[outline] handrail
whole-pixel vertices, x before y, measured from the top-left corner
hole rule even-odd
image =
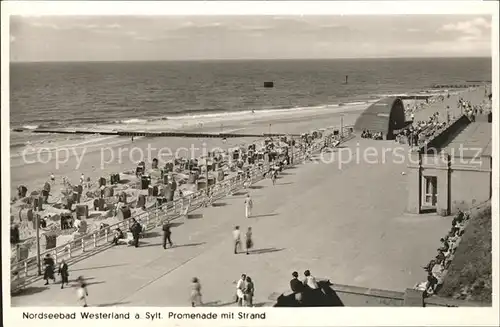
[[[205,190],[200,190],[196,192],[176,199],[172,202],[166,203],[149,211],[142,212],[109,226],[104,229],[105,232],[115,228],[118,228],[122,226],[128,227],[132,219],[142,222],[146,217],[146,224],[149,224],[150,217],[153,213],[157,217],[162,211],[168,215],[170,210],[173,209],[173,214],[177,213],[177,207],[187,200],[192,203],[189,211],[196,210],[191,208],[198,206],[195,203],[193,206],[193,200],[197,200],[202,196],[204,196]],[[103,230],[94,230],[74,239],[67,243],[45,251],[40,253],[41,257],[47,254],[52,254],[56,251],[66,248],[70,243],[80,243],[86,239],[93,236],[95,234],[101,234]],[[218,184],[209,186],[209,190],[215,188],[227,187],[225,184],[233,184],[239,180],[243,179],[239,176],[234,176],[229,179],[223,181]],[[36,255],[17,262],[16,266],[36,259]],[[260,167],[252,167],[251,174],[255,172]]]
[[[179,207],[183,209],[186,199],[189,204],[186,214],[205,206],[209,203],[220,199],[242,188],[247,181],[246,176],[237,175],[208,187],[208,196],[206,195],[207,189],[203,189],[191,194],[178,198],[173,201],[157,206],[153,210],[142,212],[136,215],[109,226],[102,230],[96,230],[87,233],[71,241],[40,253],[41,260],[47,254],[52,254],[57,265],[58,258],[66,258],[68,263],[78,257],[89,249],[89,241],[91,249],[101,248],[108,244],[111,229],[121,228],[128,230],[133,219],[141,223],[146,231],[159,227],[165,220],[170,221],[180,218],[183,215]],[[27,284],[39,278],[38,273],[37,256],[35,255],[29,258],[13,263],[11,269],[11,274],[14,275],[11,286],[11,292],[21,289]],[[267,162],[262,165],[257,164],[250,168],[250,184],[254,183],[263,179],[265,174],[269,171],[271,162]],[[304,149],[297,149],[293,156],[294,162],[298,162],[303,161],[306,156]],[[325,135],[309,148],[311,153],[319,150],[323,145],[322,139],[327,136]],[[341,143],[349,140],[348,136],[341,139]],[[29,277],[33,277],[33,280],[25,281]],[[12,285],[17,280],[17,285]]]

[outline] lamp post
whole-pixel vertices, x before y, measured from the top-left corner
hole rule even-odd
[[[340,118],[341,118],[341,121],[340,134],[341,139],[343,139],[344,134],[343,127],[343,119],[344,115],[342,114]]]
[[[35,220],[36,228],[36,233],[37,259],[37,265],[38,275],[40,276],[42,275],[41,266],[41,261],[40,254],[41,256],[40,245],[40,216],[37,211],[36,216],[36,222]]]

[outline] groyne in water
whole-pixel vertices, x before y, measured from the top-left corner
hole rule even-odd
[[[441,89],[441,88],[452,89],[464,89],[474,87],[478,87],[483,86],[487,83],[485,82],[481,82],[481,84],[477,84],[480,82],[475,83],[469,82],[463,82],[465,83],[455,84],[436,84],[432,85],[432,88],[436,88]]]
[[[142,136],[145,137],[177,137],[200,138],[229,138],[262,137],[301,136],[298,134],[269,133],[255,134],[220,133],[199,133],[177,132],[155,132],[133,131],[102,131],[80,130],[73,131],[71,130],[47,130],[49,129],[32,130],[21,128],[12,129],[15,132],[23,132],[28,131],[34,133],[57,134],[77,134],[119,136],[136,137]]]

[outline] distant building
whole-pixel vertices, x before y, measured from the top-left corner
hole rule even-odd
[[[391,140],[395,138],[394,131],[401,129],[405,127],[405,114],[404,105],[401,99],[399,98],[388,97],[370,105],[358,118],[355,123],[354,129],[358,131],[368,131],[372,133],[382,133],[384,139]]]
[[[471,122],[464,116],[434,140],[425,148],[411,154],[408,167],[408,188],[409,194],[407,212],[414,213],[436,212],[442,215],[454,214],[459,209],[467,209],[490,199],[492,191],[492,152],[491,148],[492,136],[492,124],[485,122]]]

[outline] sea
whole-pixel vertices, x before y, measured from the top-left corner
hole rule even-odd
[[[36,134],[29,132],[15,132],[16,127],[31,130],[38,128],[95,128],[101,125],[115,125],[120,130],[131,124],[164,121],[166,130],[179,128],[178,121],[186,120],[193,121],[216,120],[251,112],[255,114],[316,108],[326,108],[333,111],[342,111],[345,105],[372,102],[389,95],[432,91],[432,84],[450,84],[468,81],[492,81],[491,58],[426,58],[422,59],[372,59],[219,61],[111,62],[80,62],[10,63],[10,148],[16,152],[24,147],[53,141],[64,136],[53,134]],[[263,86],[266,81],[274,81],[274,87],[268,89]],[[90,136],[72,136],[76,138],[84,138]]]

